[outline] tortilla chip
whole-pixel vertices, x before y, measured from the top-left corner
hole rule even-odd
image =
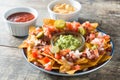
[[[32,62],[36,60],[32,55],[32,48],[29,46],[27,49],[27,55],[28,61]]]
[[[109,55],[104,55],[100,61],[98,62],[101,63],[102,63],[110,59],[112,57]]]
[[[92,46],[93,45],[89,43],[85,43],[86,48],[91,48]]]
[[[60,69],[60,67],[54,67],[53,65],[52,69]]]
[[[67,64],[63,64],[65,65],[61,65],[59,70],[60,71],[58,72],[65,73],[71,69],[71,66]]]
[[[30,26],[29,29],[29,34],[33,32],[36,28],[35,26]]]
[[[43,23],[46,25],[48,25],[53,26],[55,21],[56,20],[45,18],[47,19],[43,19]]]
[[[27,48],[28,47],[28,43],[25,42],[25,41],[20,45],[19,44],[18,48]]]
[[[64,73],[65,73],[71,69],[71,65],[67,62],[69,61],[63,60],[60,61],[63,63],[60,67],[59,72]]]
[[[75,64],[84,64],[88,63],[88,59],[85,58],[81,58],[77,60]]]
[[[69,70],[71,71],[67,71],[66,73],[72,75],[73,74],[78,70]]]
[[[36,61],[36,58],[33,57],[31,53],[30,55],[29,55],[27,60],[30,62],[32,62]]]
[[[104,55],[100,55],[98,59],[95,61],[91,61],[89,60],[88,64],[82,64],[81,66],[81,70],[84,70],[86,68],[92,67],[97,65],[111,58],[111,56],[109,56],[102,54]]]
[[[20,48],[26,48],[30,46],[34,46],[34,41],[37,40],[36,36],[34,35],[29,35],[27,39],[23,41],[23,43],[19,46],[17,47]],[[30,42],[29,44],[27,43]]]
[[[106,44],[104,47],[104,49],[111,48],[111,44]]]
[[[90,67],[95,66],[97,65],[100,60],[101,60],[104,55],[103,53],[102,55],[100,55],[98,59],[94,61],[89,60],[88,63],[90,66]]]
[[[22,42],[23,43],[19,45],[18,48],[27,48],[29,46],[27,42],[28,39],[29,41],[30,37],[29,35],[28,38]]]
[[[84,65],[80,65],[80,70],[83,70],[87,68],[92,67],[92,65],[86,64],[82,64]]]
[[[61,64],[59,64],[56,62],[54,62],[52,69],[60,69]]]
[[[91,25],[93,28],[97,28],[98,27],[98,23],[91,23]]]

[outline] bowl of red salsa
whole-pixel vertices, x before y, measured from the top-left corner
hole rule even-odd
[[[10,32],[13,36],[24,37],[22,36],[27,36],[28,35],[28,31],[30,26],[34,26],[36,23],[36,21],[38,17],[38,13],[34,8],[28,7],[16,7],[8,10],[4,13],[4,17],[5,21],[8,26],[10,30]]]

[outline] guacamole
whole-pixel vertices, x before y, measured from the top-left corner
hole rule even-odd
[[[55,45],[56,46],[57,46],[61,49],[68,49],[73,50],[77,49],[80,45],[81,43],[78,38],[72,35],[60,35],[58,39],[56,40]]]

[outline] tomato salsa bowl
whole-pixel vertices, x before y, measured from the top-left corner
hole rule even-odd
[[[10,30],[10,32],[13,36],[24,37],[22,36],[27,36],[28,34],[29,26],[35,25],[36,21],[38,17],[38,12],[34,9],[30,7],[16,7],[8,10],[4,13],[4,17],[5,21],[8,26]]]

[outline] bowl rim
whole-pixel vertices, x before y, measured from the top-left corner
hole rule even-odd
[[[65,15],[70,15],[80,12],[82,5],[81,7],[81,3],[75,0],[69,0],[67,1],[72,1],[78,4],[79,4],[79,9],[78,9],[73,12],[66,14],[57,13],[51,10],[50,6],[56,2],[59,2],[59,0],[53,0],[55,1],[51,1],[48,5],[47,7],[49,12],[50,12],[57,15],[62,15],[67,16]]]
[[[19,7],[14,7],[9,9],[5,11],[3,16],[4,20],[8,22],[8,23],[17,24],[23,24],[30,23],[36,20],[37,20],[38,16],[38,14],[37,10],[31,7],[21,6]],[[27,9],[31,11],[31,12],[27,12],[29,13],[30,13],[35,16],[34,17],[32,20],[24,22],[14,22],[7,20],[7,17],[13,14],[21,12],[26,12],[28,11],[18,11],[8,15],[6,18],[6,16],[8,12],[14,10],[15,9]]]
[[[90,70],[78,73],[76,73],[72,75],[61,73],[50,71],[45,70],[45,69],[39,67],[28,61],[26,56],[25,51],[26,50],[22,49],[22,54],[25,59],[26,59],[27,63],[31,65],[32,67],[44,72],[48,73],[49,74],[60,76],[69,76],[67,77],[72,76],[79,76],[90,73],[99,69],[105,65],[110,61],[113,56],[114,52],[114,44],[111,38],[110,43],[112,46],[112,50],[110,54],[112,57],[108,60],[96,67]],[[107,33],[101,30],[102,29],[97,29],[98,31],[104,33],[102,34],[106,34]]]

